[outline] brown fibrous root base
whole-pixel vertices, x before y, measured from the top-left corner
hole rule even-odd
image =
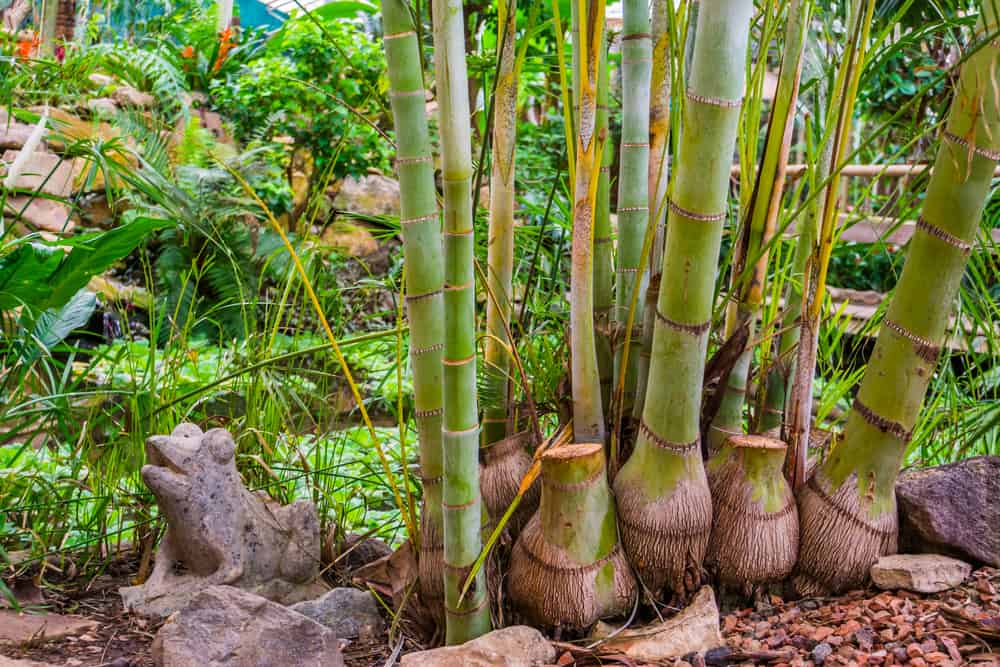
[[[805,596],[818,596],[842,593],[847,590],[863,586],[868,579],[871,566],[882,556],[897,552],[898,522],[894,496],[889,510],[873,519],[859,497],[856,475],[851,475],[835,490],[820,469],[801,489],[798,495],[798,504],[800,523],[800,548],[799,559],[792,582],[797,592]]]
[[[656,594],[665,588],[674,594],[683,596],[698,590],[703,578],[703,563],[706,555],[712,522],[712,507],[711,496],[703,469],[698,465],[700,473],[696,478],[681,481],[668,495],[650,502],[640,488],[615,483],[621,539],[629,558],[646,588]]]

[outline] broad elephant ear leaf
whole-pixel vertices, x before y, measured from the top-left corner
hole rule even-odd
[[[148,234],[174,224],[168,220],[145,217],[137,217],[109,231],[46,243],[30,243],[21,245],[0,258],[0,310],[24,306],[35,313],[62,308],[87,284],[90,278],[106,270],[116,261],[128,255]],[[67,253],[53,246],[71,247]]]
[[[52,308],[42,313],[35,321],[33,332],[33,337],[43,349],[50,349],[67,337],[72,331],[85,325],[96,307],[97,303],[97,298],[95,294],[85,289],[80,289],[66,304],[59,308]]]

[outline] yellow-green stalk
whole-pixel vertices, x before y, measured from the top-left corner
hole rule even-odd
[[[614,480],[623,542],[645,585],[655,592],[665,587],[679,593],[700,586],[700,573],[711,528],[712,506],[700,449],[700,413],[703,378],[723,222],[726,218],[729,176],[744,86],[747,49],[753,0],[720,0],[700,7],[677,162],[671,193],[661,287],[657,304],[649,378],[635,451]]]
[[[418,434],[423,495],[419,560],[420,587],[425,603],[443,620],[443,555],[441,501],[442,469],[442,354],[444,338],[443,267],[441,228],[434,177],[434,167],[425,111],[425,92],[417,38],[412,17],[404,0],[386,0],[382,5],[384,39],[397,150],[396,167],[400,185],[400,213],[404,258],[407,268],[407,307],[410,324],[410,354],[414,385],[415,416]]]
[[[974,244],[1000,152],[1000,39],[984,44],[964,62],[944,130],[918,225],[855,402],[848,416],[843,437],[799,494],[801,537],[800,559],[795,584],[803,593],[835,592],[858,586],[866,580],[870,567],[880,556],[894,551],[897,541],[897,515],[894,486],[907,444],[918,420],[926,390],[933,375],[968,258]],[[1000,24],[996,7],[984,2],[977,33],[995,36]]]
[[[766,136],[764,152],[754,185],[748,208],[749,220],[743,227],[732,271],[732,290],[739,300],[730,304],[727,315],[727,335],[733,335],[742,326],[750,328],[747,344],[727,378],[719,410],[713,419],[709,433],[709,451],[718,452],[728,435],[743,433],[743,417],[750,366],[753,356],[753,336],[757,315],[762,304],[768,259],[767,248],[774,234],[784,192],[785,172],[791,141],[803,59],[805,37],[808,29],[811,7],[809,0],[792,0],[788,9],[781,69]],[[752,262],[749,274],[745,276],[747,265]],[[748,122],[759,122],[754,118]]]
[[[649,218],[650,118],[653,114],[666,114],[667,99],[657,99],[655,109],[651,107],[650,92],[651,70],[653,66],[648,0],[625,0],[623,4],[622,65],[622,123],[618,185],[618,233],[614,320],[615,340],[615,378],[620,378],[626,327],[634,289],[644,290],[644,282],[639,273],[643,243]],[[642,337],[633,332],[624,375],[623,405],[615,407],[631,417],[636,394]],[[634,315],[634,322],[642,322],[641,299]],[[661,53],[665,63],[657,65],[661,73],[666,71],[666,53]]]
[[[571,300],[570,307],[571,373],[574,434],[577,442],[605,442],[605,424],[598,368],[594,324],[593,254],[595,203],[599,179],[600,157],[603,140],[597,133],[597,91],[604,30],[605,4],[604,0],[578,0],[574,46],[579,66],[578,85],[574,93],[578,103],[578,110],[571,261]]]
[[[608,141],[609,95],[609,77],[606,41],[602,35],[598,81],[597,136],[602,138],[601,163],[595,205],[593,253],[594,257],[593,279],[594,283],[595,342],[604,414],[608,414],[612,385],[613,367],[612,330],[611,325],[612,319],[614,262],[613,241],[610,217],[610,172],[613,159],[612,143]]]
[[[480,552],[482,503],[480,494],[478,452],[479,428],[477,407],[473,214],[471,200],[472,169],[468,82],[465,56],[464,13],[459,0],[434,0],[432,7],[444,206],[444,316],[443,385],[444,391],[443,468],[444,584],[447,644],[462,643],[489,631],[491,624],[483,572],[479,570],[475,582],[464,597],[460,595],[461,588]]]
[[[489,402],[484,408],[482,443],[487,445],[507,438],[508,384],[510,361],[506,322],[510,320],[512,297],[512,282],[514,258],[515,160],[518,76],[515,33],[517,9],[516,0],[506,0],[498,3],[500,34],[499,38],[500,52],[496,86],[493,98],[492,161],[490,184],[488,257],[487,275],[492,297],[487,299],[487,336],[485,346],[486,381],[491,385],[486,397]]]

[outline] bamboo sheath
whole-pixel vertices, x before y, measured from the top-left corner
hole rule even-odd
[[[491,624],[483,571],[479,571],[471,588],[459,605],[460,591],[480,551],[482,502],[480,497],[478,449],[479,433],[476,380],[476,355],[473,215],[471,204],[472,163],[463,10],[459,0],[433,0],[435,61],[444,199],[444,316],[443,385],[444,390],[443,471],[444,583],[447,644],[462,643],[489,631]]]
[[[863,582],[873,561],[896,546],[895,480],[934,369],[1000,155],[1000,97],[997,74],[1000,63],[1000,41],[995,40],[978,48],[963,65],[928,187],[917,232],[910,243],[907,259],[841,439],[799,497],[802,520],[802,557],[796,582],[802,591],[840,591]],[[1000,25],[995,9],[984,3],[978,33],[994,34]],[[841,558],[833,543],[843,544],[845,538],[857,545],[849,558]]]
[[[620,378],[627,322],[634,289],[644,290],[645,282],[639,274],[643,242],[650,214],[649,196],[650,130],[650,83],[652,60],[649,10],[647,0],[626,0],[623,4],[624,24],[622,39],[622,128],[620,148],[620,168],[618,180],[618,238],[614,321],[615,327],[614,378]],[[642,340],[641,331],[632,333],[625,377],[622,413],[631,416],[635,398]],[[633,321],[642,322],[641,299]]]
[[[429,606],[443,618],[441,482],[442,478],[442,356],[444,333],[442,237],[434,179],[434,168],[424,107],[425,94],[417,38],[410,13],[404,0],[385,0],[382,7],[390,96],[397,141],[396,169],[400,184],[400,213],[407,284],[407,307],[410,324],[410,352],[414,386],[415,417],[417,426],[423,494],[419,567],[421,592]]]
[[[635,451],[613,481],[619,502],[623,542],[641,577],[654,591],[664,586],[681,591],[696,586],[694,573],[704,558],[711,522],[711,503],[700,448],[701,393],[719,251],[728,198],[729,174],[743,93],[747,47],[753,0],[722,0],[700,5],[676,168],[669,209],[661,288],[658,299],[648,383]]]

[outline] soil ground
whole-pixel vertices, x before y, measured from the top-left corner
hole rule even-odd
[[[837,598],[784,601],[774,596],[751,607],[724,612],[720,623],[727,647],[676,665],[712,665],[866,665],[1000,665],[1000,569],[981,568],[961,587],[931,596],[904,592],[856,591]],[[82,616],[99,622],[95,630],[50,641],[42,637],[18,643],[0,644],[0,655],[71,667],[147,667],[153,664],[149,648],[159,625],[124,612],[116,589],[129,583],[137,565],[133,560],[110,564],[104,573],[90,578],[48,576],[40,589],[30,577],[13,582],[18,597],[30,599],[29,608]],[[344,650],[345,662],[351,667],[383,666],[394,651],[387,639],[373,644],[348,644]],[[634,664],[598,648],[587,650],[560,643],[559,665]],[[420,648],[405,639],[402,652]]]

